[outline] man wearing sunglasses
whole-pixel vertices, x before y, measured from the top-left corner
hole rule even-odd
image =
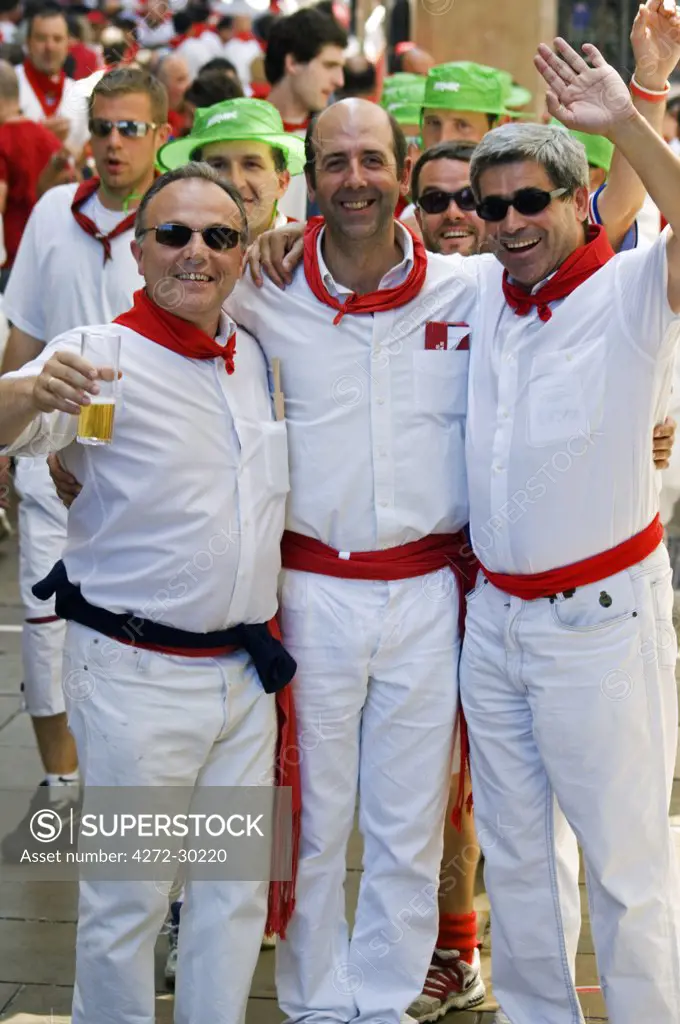
[[[477,202],[471,188],[469,164],[474,150],[474,144],[455,142],[443,142],[425,151],[416,162],[411,177],[411,188],[417,220],[427,251],[446,255],[458,253],[464,256],[480,253],[485,233],[485,224],[476,211]]]
[[[154,178],[156,152],[168,135],[166,98],[162,85],[139,69],[120,69],[107,73],[96,85],[89,100],[91,143],[98,176],[79,185],[62,185],[47,192],[31,212],[5,292],[5,311],[12,325],[1,371],[15,370],[38,355],[51,338],[80,324],[99,323],[127,310],[141,278],[130,249],[136,206]],[[44,461],[18,459],[15,482],[20,496],[20,583],[26,618],[22,634],[24,698],[32,720],[50,794],[66,815],[77,791],[78,769],[74,740],[67,726],[61,682],[64,623],[55,616],[53,606],[36,601],[30,589],[60,557],[66,530],[66,512],[57,498]],[[24,848],[31,811],[24,822],[3,842],[2,851],[5,858],[19,857]]]
[[[87,794],[89,787],[154,787],[157,792],[178,792],[171,813],[188,811],[189,792],[208,798],[211,788],[270,786],[274,773],[278,702],[296,667],[266,625],[276,612],[281,539],[289,484],[285,422],[274,420],[265,361],[257,344],[222,312],[223,303],[240,277],[247,241],[246,215],[238,192],[203,164],[192,163],[162,176],[148,189],[137,211],[133,252],[144,282],[130,310],[93,330],[121,337],[122,401],[117,401],[112,444],[86,448],[76,442],[78,415],[111,372],[80,357],[81,328],[64,332],[19,371],[0,379],[0,438],[21,456],[60,450],[67,467],[82,483],[82,491],[70,510],[65,554],[38,591],[44,597],[54,592],[67,624],[64,687]],[[189,870],[181,936],[174,1018],[184,1024],[242,1024],[267,913],[267,879],[272,847],[263,843],[263,856],[242,881]],[[154,945],[168,907],[162,884],[139,878],[133,865],[126,880],[81,879],[72,1024],[151,1024],[154,1019]],[[141,845],[163,846],[181,866],[182,840],[162,832]],[[72,678],[89,680],[87,700],[71,691]],[[210,813],[224,813],[224,791],[216,791]],[[207,834],[192,847],[212,846]],[[260,827],[270,834],[267,813]]]
[[[668,817],[677,743],[676,643],[670,569],[658,514],[658,487],[648,457],[648,434],[667,408],[680,325],[680,162],[634,108],[629,90],[593,46],[583,47],[591,66],[562,40],[556,40],[558,55],[542,45],[535,63],[547,82],[549,111],[570,128],[609,136],[635,171],[672,227],[652,247],[615,256],[600,228],[587,228],[588,170],[584,150],[569,134],[551,126],[503,126],[483,139],[472,158],[470,179],[501,267],[480,263],[477,310],[473,320],[466,442],[472,544],[484,568],[468,601],[461,669],[461,696],[469,728],[476,819],[486,859],[485,874],[494,924],[492,963],[495,993],[512,1024],[569,1024],[581,1018],[573,971],[580,921],[577,858],[570,864],[563,841],[567,822],[578,838],[585,860],[592,929],[601,984],[610,1019],[618,1024],[675,1024],[680,1006],[680,891],[677,860]],[[680,22],[669,12],[669,26],[676,35]]]

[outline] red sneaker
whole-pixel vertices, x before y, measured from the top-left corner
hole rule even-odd
[[[479,950],[475,949],[472,965],[462,961],[457,950],[448,951],[436,949],[427,976],[422,994],[407,1011],[420,1024],[429,1024],[438,1020],[451,1010],[463,1010],[476,1006],[483,1002],[486,996],[485,988],[481,975],[481,964]]]

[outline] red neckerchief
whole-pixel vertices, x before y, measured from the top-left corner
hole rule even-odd
[[[61,103],[66,77],[66,73],[62,70],[57,77],[57,81],[51,76],[38,70],[27,57],[24,61],[23,66],[26,77],[41,105],[45,117],[53,116]]]
[[[84,232],[90,235],[102,244],[104,251],[104,264],[112,258],[111,240],[120,235],[134,226],[136,212],[132,212],[126,217],[111,231],[107,234],[103,234],[92,219],[80,211],[81,206],[97,192],[101,181],[94,177],[78,185],[71,207],[71,210],[75,219]]]
[[[395,210],[395,218],[399,220],[404,211],[404,210],[408,208],[409,204],[407,200],[404,196],[400,195],[397,202]]]
[[[115,319],[114,322],[130,328],[139,334],[160,345],[188,358],[202,360],[220,357],[224,359],[227,374],[234,374],[234,359],[236,352],[236,333],[232,333],[224,346],[196,326],[160,307],[148,297],[144,289],[140,289],[133,294],[133,307]]]
[[[232,39],[234,39],[245,42],[252,41],[257,41],[256,36],[251,32],[246,31],[244,32],[238,32],[233,34]]]
[[[534,294],[528,293],[521,285],[510,283],[506,270],[503,275],[503,291],[508,305],[520,316],[526,316],[533,306],[537,307],[539,318],[545,323],[553,317],[548,303],[565,298],[602,267],[615,255],[603,226],[591,225],[588,230],[587,242],[575,250],[564,262],[550,280]]]
[[[380,312],[399,307],[414,299],[420,292],[424,283],[427,269],[427,255],[423,243],[413,234],[414,264],[406,281],[397,287],[379,290],[361,295],[352,292],[343,303],[329,294],[322,281],[317,255],[317,246],[320,233],[324,226],[324,220],[320,217],[313,217],[308,221],[304,235],[304,272],[309,287],[318,300],[339,311],[333,321],[336,326],[345,314],[364,314]]]
[[[170,40],[169,45],[171,48],[175,49],[188,39],[197,39],[205,33],[213,30],[207,23],[198,23],[191,26],[187,32],[175,36]]]
[[[309,126],[311,118],[308,117],[305,121],[297,123],[293,123],[282,120],[284,133],[291,133],[306,132]]]

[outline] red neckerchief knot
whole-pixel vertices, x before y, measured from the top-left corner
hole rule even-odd
[[[227,374],[233,374],[235,370],[236,340],[236,331],[232,332],[225,345],[221,344],[198,327],[159,306],[149,297],[144,289],[139,289],[133,296],[134,303],[132,308],[115,319],[114,322],[130,328],[139,334],[160,345],[185,357],[199,360],[223,358]]]
[[[81,212],[81,208],[97,191],[100,185],[100,178],[93,177],[81,183],[76,190],[71,207],[72,214],[82,230],[100,242],[104,250],[104,264],[112,258],[111,241],[133,227],[135,222],[136,211],[134,211],[120,221],[113,230],[106,234],[102,233],[92,219]]]
[[[402,284],[392,288],[381,289],[361,295],[352,292],[343,303],[329,294],[322,280],[317,255],[318,238],[324,226],[324,220],[320,217],[313,217],[308,221],[304,235],[304,272],[309,287],[318,300],[338,311],[333,321],[334,325],[338,324],[346,314],[366,314],[387,311],[404,305],[416,297],[423,287],[427,270],[427,254],[422,241],[413,234],[414,260],[413,266],[407,278]]]
[[[504,272],[502,285],[505,298],[508,304],[518,316],[525,316],[536,306],[540,321],[547,322],[552,316],[549,303],[565,298],[602,267],[615,255],[603,226],[591,225],[588,229],[587,242],[578,248],[568,257],[549,281],[532,294],[519,284],[510,282],[508,272]]]

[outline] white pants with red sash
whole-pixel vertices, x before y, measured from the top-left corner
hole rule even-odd
[[[188,787],[269,785],[273,779],[276,736],[275,697],[265,693],[251,660],[245,652],[202,658],[169,656],[119,643],[76,623],[68,623],[65,649],[64,679],[69,725],[75,737],[84,786],[179,786]],[[72,1024],[154,1024],[155,1016],[154,947],[168,910],[168,886],[148,881],[87,881],[80,884]],[[188,880],[180,930],[174,1014],[174,1024],[244,1024],[247,1001],[265,927],[268,883],[255,881]]]
[[[456,579],[449,569],[393,581],[341,578],[290,569],[282,574],[281,619],[284,644],[299,664],[294,683],[302,790],[302,830],[296,906],[286,940],[278,944],[276,979],[279,1004],[290,1021],[308,1024],[396,1024],[421,991],[437,935],[437,890],[442,851],[443,822],[450,782],[453,739],[458,696],[459,603]],[[347,925],[345,888],[347,844],[354,824],[357,801],[364,844],[363,872],[353,930]]]
[[[45,459],[19,458],[16,465],[15,484],[19,498],[19,582],[25,617],[22,633],[22,660],[25,709],[34,717],[47,717],[65,712],[61,683],[65,623],[54,615],[54,601],[44,603],[33,596],[31,587],[46,576],[62,555],[66,539],[67,511],[57,496]]]
[[[486,882],[492,908],[492,967],[494,991],[512,1024],[577,1024],[583,1020],[573,980],[579,924],[577,863],[573,862],[566,819],[578,838],[586,866],[590,918],[602,988],[612,1024],[677,1024],[680,1019],[680,892],[677,860],[668,819],[677,741],[676,639],[672,621],[671,573],[666,548],[661,544],[652,554],[621,572],[555,597],[524,600],[498,589],[481,574],[468,599],[465,640],[461,662],[461,696],[469,729],[476,824],[486,863]]]

